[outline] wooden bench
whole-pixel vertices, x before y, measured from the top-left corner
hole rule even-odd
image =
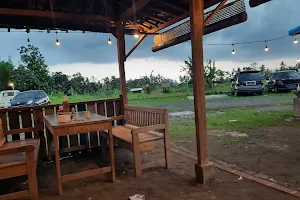
[[[16,192],[0,196],[0,200],[5,199],[11,199],[29,197],[34,200],[38,200],[38,190],[36,172],[36,168],[38,159],[39,147],[40,142],[39,139],[28,139],[20,141],[6,142],[6,134],[3,128],[2,120],[0,118],[0,180],[26,175],[28,176],[29,189],[24,191]]]
[[[134,156],[135,169],[137,177],[141,176],[142,170],[147,168],[154,167],[158,165],[158,161],[144,164],[141,163],[141,152],[152,150],[159,144],[162,143],[164,144],[165,158],[166,168],[170,169],[171,165],[170,136],[169,131],[168,117],[168,113],[166,109],[155,108],[126,105],[124,105],[124,115],[123,119],[125,123],[121,125],[114,127],[112,132],[119,145],[133,152]]]

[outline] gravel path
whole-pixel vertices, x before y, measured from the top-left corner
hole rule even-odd
[[[291,108],[292,102],[294,100],[287,98],[280,98],[272,96],[260,96],[258,97],[254,96],[251,96],[247,97],[231,97],[222,99],[218,99],[208,100],[206,103],[207,109],[208,111],[217,110],[236,108],[243,107],[253,107],[256,109],[264,110],[262,109],[271,110],[277,110],[275,111],[286,110],[290,108]],[[155,105],[155,107],[167,108],[170,112],[192,111],[194,110],[193,101],[189,102],[186,102],[169,104],[159,105]]]

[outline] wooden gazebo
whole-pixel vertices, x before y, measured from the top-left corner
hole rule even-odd
[[[206,118],[205,91],[203,57],[203,46],[202,35],[245,21],[247,18],[243,4],[238,8],[239,12],[232,14],[235,9],[228,9],[236,2],[241,2],[246,3],[242,0],[238,0],[226,6],[227,0],[83,0],[0,0],[0,27],[9,29],[25,29],[29,33],[31,29],[56,30],[75,30],[108,33],[113,34],[117,39],[119,71],[120,75],[122,100],[123,104],[128,104],[126,89],[125,66],[126,59],[146,37],[155,35],[156,39],[154,43],[153,52],[191,39],[192,40],[193,76],[195,117],[198,161],[196,165],[196,180],[200,183],[205,183],[214,179],[214,166],[209,160],[208,156]],[[136,45],[127,53],[125,51],[125,34],[140,34],[140,38]],[[188,17],[190,17],[190,21],[181,27],[188,27],[187,30],[182,30],[179,26],[179,33],[176,28],[175,31],[161,33],[160,31]],[[249,0],[251,8],[271,0]],[[213,7],[210,12],[204,14],[204,10]],[[6,115],[2,115],[3,119],[6,119]],[[36,129],[30,129],[32,132]]]

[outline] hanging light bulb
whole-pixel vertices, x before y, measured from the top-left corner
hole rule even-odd
[[[265,50],[266,52],[270,50],[269,49],[267,45],[267,41],[265,41],[266,45]]]
[[[134,34],[135,39],[136,38],[139,38],[139,34]]]
[[[298,44],[298,41],[295,37],[294,44]]]
[[[233,47],[232,54],[233,55],[237,54],[236,53],[234,49],[234,44],[232,44]]]
[[[112,43],[111,39],[109,37],[108,42],[108,44],[111,45]]]
[[[56,45],[59,46],[60,44],[60,43],[57,37],[57,31],[56,34]]]

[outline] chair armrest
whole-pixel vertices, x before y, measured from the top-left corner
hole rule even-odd
[[[135,134],[142,133],[150,131],[160,130],[165,129],[166,125],[164,124],[158,124],[156,125],[147,126],[139,128],[138,128],[131,130],[131,134]]]
[[[13,154],[23,152],[27,152],[34,151],[35,148],[34,145],[30,144],[31,145],[25,144],[27,145],[22,145],[18,144],[20,145],[13,145],[5,147],[1,147],[0,150],[0,156]]]

